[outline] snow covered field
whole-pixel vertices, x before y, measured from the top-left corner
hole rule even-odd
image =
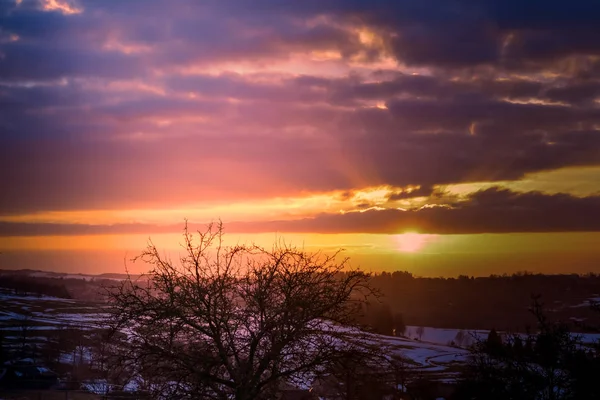
[[[420,340],[422,342],[445,345],[449,345],[453,342],[457,347],[467,347],[475,343],[479,339],[486,339],[490,331],[486,330],[471,330],[449,329],[430,327],[423,327],[423,333]],[[584,333],[575,335],[580,335],[583,342],[589,344],[593,343],[600,340],[600,334],[596,333]],[[415,326],[407,326],[405,336],[411,339],[418,339],[419,337],[418,331],[419,327]],[[498,333],[502,336],[502,331]]]
[[[468,351],[464,349],[403,338],[387,337],[381,337],[381,341],[384,342],[392,348],[394,353],[412,362],[413,367],[423,372],[434,373],[441,378],[451,378],[457,367],[464,363],[469,355]]]
[[[44,332],[49,332],[66,326],[86,330],[100,327],[106,314],[102,312],[102,305],[46,296],[14,295],[0,289],[0,329],[5,331],[5,338],[9,341],[18,336],[24,322],[28,323],[26,328],[32,332],[28,335],[29,339],[41,342],[45,340]],[[465,348],[474,343],[476,339],[487,337],[488,331],[482,330],[474,331],[426,327],[408,326],[405,332],[405,337],[392,337],[377,335],[370,335],[374,343],[379,342],[393,354],[406,359],[407,367],[431,374],[441,379],[450,380],[467,358],[469,353]],[[600,335],[588,335],[583,336],[588,343],[598,339]]]
[[[55,330],[65,326],[74,327],[85,330],[100,327],[103,319],[107,315],[102,312],[100,305],[86,303],[75,300],[70,300],[46,296],[39,297],[31,296],[20,296],[9,294],[5,291],[0,291],[0,329],[7,331],[5,335],[7,339],[18,336],[21,324],[27,320],[28,330],[35,331],[28,336],[44,341],[44,332]],[[408,367],[431,373],[441,374],[446,378],[451,377],[451,368],[463,362],[467,353],[464,349],[447,346],[443,343],[425,342],[425,334],[422,341],[416,341],[411,339],[372,335],[374,342],[380,342],[384,345],[395,355],[399,355],[406,359]],[[426,336],[433,340],[434,336]]]
[[[407,326],[404,336],[413,339],[418,339],[423,342],[433,343],[437,344],[448,345],[452,343],[459,347],[467,347],[473,344],[477,339],[486,338],[489,332],[486,330],[470,330],[448,329],[429,327],[422,327],[422,336],[418,334],[421,327],[415,326]]]
[[[27,329],[36,330],[53,330],[62,327],[76,327],[82,329],[90,329],[100,327],[105,316],[100,305],[80,302],[80,301],[47,296],[40,296],[14,295],[0,289],[0,330],[18,330],[26,323]]]

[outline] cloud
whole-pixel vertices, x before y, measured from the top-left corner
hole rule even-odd
[[[416,230],[421,233],[450,234],[533,232],[561,232],[594,231],[600,230],[600,196],[595,196],[580,198],[564,194],[547,195],[540,192],[529,192],[519,193],[495,187],[470,194],[466,200],[449,205],[427,206],[414,210],[387,209],[383,210],[376,209],[338,214],[323,214],[301,220],[289,221],[274,221],[264,224],[249,223],[234,225],[239,230],[258,232],[268,231],[326,233],[374,233],[397,234],[409,230]]]
[[[566,167],[600,164],[600,85],[600,43],[595,26],[600,8],[592,1],[518,3],[512,0],[458,1],[331,1],[275,2],[271,0],[184,2],[173,5],[165,1],[89,1],[76,1],[71,6],[81,12],[69,14],[56,7],[44,10],[38,2],[0,2],[0,181],[9,187],[0,198],[0,215],[48,210],[126,208],[230,199],[290,196],[337,190],[350,191],[381,185],[400,187],[520,179],[528,173]]]
[[[567,5],[559,0],[546,1],[538,0],[530,1],[525,4],[517,0],[486,0],[475,2],[457,0],[441,2],[437,0],[405,1],[384,0],[370,1],[332,1],[328,2],[308,1],[292,5],[270,0],[262,0],[258,2],[241,2],[248,7],[257,3],[279,13],[309,16],[320,15],[336,15],[339,19],[358,20],[375,30],[386,39],[388,48],[397,59],[406,64],[451,68],[489,66],[510,70],[518,69],[543,68],[557,59],[578,55],[594,56],[600,54],[599,33],[595,27],[600,14],[600,6],[593,0],[578,0]],[[232,5],[240,2],[224,2]]]
[[[412,198],[419,197],[427,197],[431,196],[434,192],[434,188],[430,186],[419,186],[418,188],[410,190],[405,190],[397,192],[390,193],[389,198],[388,196],[388,201],[394,201]]]
[[[500,101],[481,93],[475,98],[448,91],[447,99],[387,99],[388,109],[364,106],[338,108],[326,99],[335,97],[335,89],[319,93],[312,89],[296,89],[295,81],[257,85],[247,78],[220,76],[203,78],[209,89],[188,87],[197,93],[196,99],[176,93],[162,94],[93,90],[77,82],[45,86],[4,86],[0,123],[5,133],[2,140],[1,176],[4,182],[11,182],[11,191],[1,200],[0,209],[10,213],[20,209],[51,209],[132,206],[146,203],[187,202],[196,198],[217,198],[227,193],[231,196],[270,196],[298,194],[304,191],[348,190],[377,185],[407,186],[518,179],[526,173],[570,166],[597,165],[600,135],[593,128],[600,118],[597,109]],[[333,82],[339,87],[351,87],[351,82]],[[418,92],[409,84],[406,90],[418,98]],[[240,101],[230,103],[229,94]],[[157,183],[165,190],[156,191]]]
[[[600,230],[600,196],[578,197],[560,193],[551,195],[540,192],[514,192],[497,186],[469,194],[466,199],[447,204],[426,206],[411,210],[373,208],[364,210],[343,213],[319,214],[314,217],[294,220],[278,221],[234,222],[225,223],[228,232],[249,233],[269,232],[306,233],[356,233],[397,234],[409,230],[416,230],[421,233],[444,234],[501,233],[526,232],[572,232]],[[4,222],[0,224],[0,236],[90,235],[103,234],[165,233],[182,231],[180,225],[120,224],[109,225],[12,223]],[[201,226],[192,224],[191,230]]]

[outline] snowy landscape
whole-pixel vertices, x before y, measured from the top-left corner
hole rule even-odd
[[[60,274],[38,271],[25,271],[17,274],[5,273],[5,284],[14,288],[0,288],[0,344],[6,354],[11,353],[13,357],[4,363],[4,374],[11,370],[18,375],[32,367],[38,376],[54,376],[58,379],[56,387],[68,388],[73,393],[104,396],[108,393],[145,393],[148,384],[135,375],[118,383],[108,377],[109,368],[102,353],[104,346],[102,336],[109,315],[106,305],[99,294],[103,286],[112,285],[122,280],[125,276],[111,275]],[[406,384],[437,388],[437,392],[456,386],[471,360],[473,347],[489,340],[492,331],[485,329],[466,329],[407,324],[396,334],[379,334],[375,331],[365,332],[356,331],[356,341],[380,350],[386,359],[394,360],[400,379],[397,390],[402,393],[407,390]],[[596,293],[585,299],[579,293],[570,300],[553,303],[554,307],[563,311],[573,310],[580,315],[598,300]],[[592,346],[600,337],[597,333],[570,333],[575,338],[580,338],[585,348]],[[494,331],[503,342],[508,342],[517,335],[526,340],[525,332],[505,331]],[[307,378],[305,382],[297,382],[291,387],[306,391],[311,389],[317,382]],[[22,290],[22,281],[33,287],[32,291]],[[126,336],[130,334],[130,325],[121,329]],[[98,374],[98,368],[103,369],[105,376]],[[371,312],[386,310],[372,307]],[[342,328],[334,328],[340,332],[347,332]],[[48,295],[58,290],[59,295]]]
[[[43,345],[47,339],[47,335],[61,329],[70,328],[86,331],[102,328],[102,323],[107,314],[100,312],[102,305],[85,303],[77,300],[65,299],[47,296],[23,295],[13,295],[0,290],[0,330],[4,332],[5,346],[19,346],[23,339],[23,330],[27,331],[26,339],[28,343]],[[410,363],[411,367],[423,372],[430,373],[441,379],[452,379],[456,365],[463,363],[468,352],[457,346],[448,346],[449,341],[453,341],[460,330],[454,330],[426,328],[421,340],[417,340],[406,337],[392,337],[380,335],[371,335],[374,339],[393,350],[395,354],[403,357]],[[417,327],[408,327],[407,336],[416,331]],[[71,354],[64,354],[64,360],[68,361],[73,359]],[[471,341],[465,339],[464,346],[468,345]],[[480,330],[479,335],[486,334]]]

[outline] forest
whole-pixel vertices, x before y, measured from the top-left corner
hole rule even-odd
[[[572,330],[586,332],[586,324],[581,322],[598,322],[598,315],[588,307],[596,298],[600,299],[600,274],[547,275],[524,272],[508,275],[441,277],[431,278],[418,276],[406,271],[374,273],[370,278],[370,285],[381,294],[377,300],[373,299],[363,308],[364,321],[378,333],[391,335],[395,324],[469,330],[476,329],[512,331],[522,331],[535,324],[535,319],[528,311],[532,296],[538,296],[551,320],[569,323]],[[1,271],[0,276],[0,287],[13,290],[17,293],[29,292],[34,294],[93,301],[103,300],[102,286],[113,285],[116,279],[125,279],[124,274],[111,274],[110,280],[104,276],[80,276],[38,273],[29,270],[15,271]]]

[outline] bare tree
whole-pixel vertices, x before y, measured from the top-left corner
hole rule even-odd
[[[29,308],[24,307],[21,312],[17,320],[17,324],[19,331],[19,344],[20,346],[18,356],[20,359],[31,358],[32,360],[36,357],[32,350],[31,331],[33,324],[33,315]]]
[[[318,378],[312,390],[316,397],[324,399],[372,400],[389,399],[402,393],[402,379],[407,372],[400,358],[387,355],[385,350],[378,347],[373,347],[371,354],[363,353],[345,352],[344,357],[340,357],[333,363],[329,364]]]
[[[5,345],[4,331],[0,328],[0,365],[4,365],[4,364],[6,360],[7,362],[8,358],[7,352],[4,347]]]
[[[453,341],[456,346],[461,347],[465,345],[468,340],[468,337],[463,330],[460,330],[456,335]]]
[[[135,371],[123,367],[127,367],[127,364],[123,365],[119,362],[119,346],[114,346],[115,338],[109,337],[114,333],[103,329],[96,331],[90,335],[89,349],[90,353],[90,369],[89,374],[91,379],[98,379],[102,382],[106,382],[102,389],[108,393],[113,387],[122,388],[129,383],[137,387],[138,390],[146,389],[138,385],[135,379]]]
[[[396,313],[393,320],[394,324],[394,331],[393,329],[394,336],[404,336],[406,332],[406,327],[402,313]]]
[[[425,328],[423,326],[419,326],[416,331],[417,336],[418,334],[419,340],[422,340],[422,336],[423,336],[425,332]]]
[[[183,247],[186,251],[177,264],[160,254],[151,241],[139,258],[152,266],[149,273],[137,279],[130,278],[108,292],[112,308],[112,326],[115,332],[126,332],[127,338],[120,352],[120,362],[131,365],[157,396],[192,399],[236,399],[241,400],[273,398],[281,385],[293,383],[307,387],[322,368],[351,351],[355,354],[363,349],[357,329],[351,328],[366,297],[373,293],[368,284],[369,274],[348,267],[346,258],[338,262],[338,255],[311,254],[280,242],[270,250],[255,245],[226,247],[223,243],[223,227],[220,223],[194,235],[185,226]]]

